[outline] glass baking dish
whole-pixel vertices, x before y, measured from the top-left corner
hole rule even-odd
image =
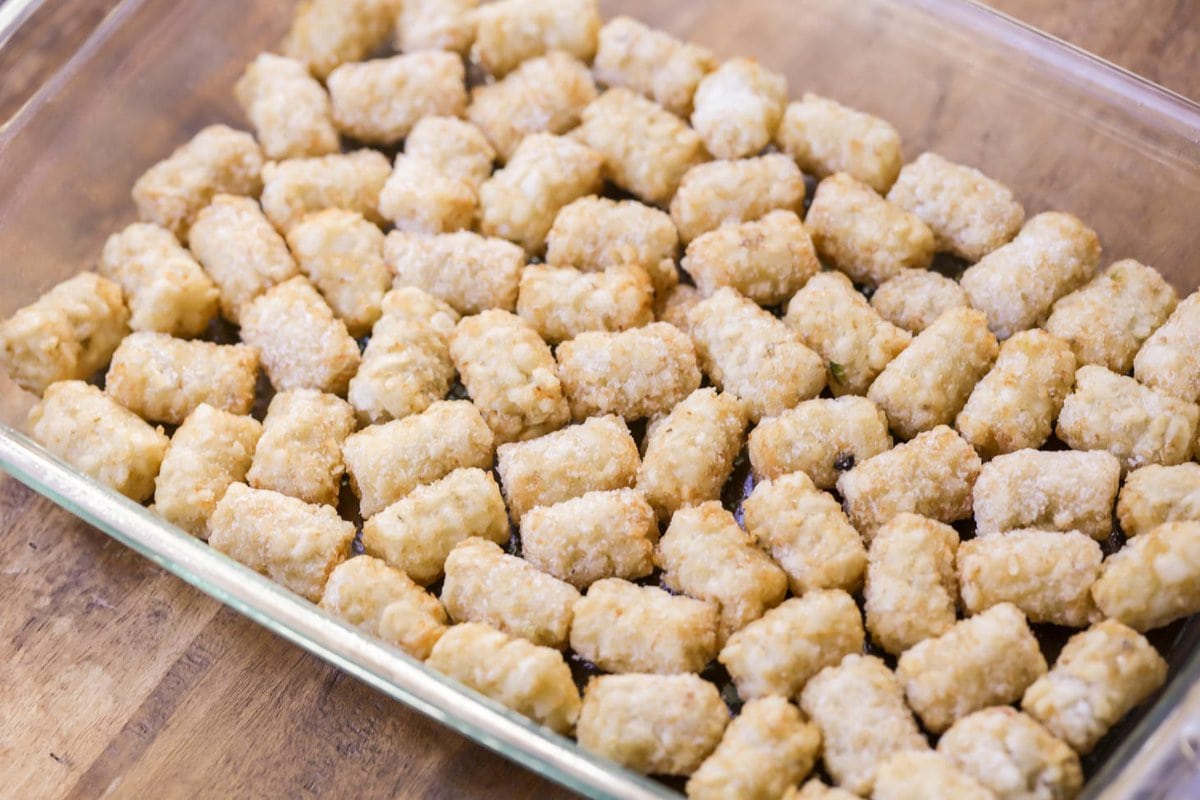
[[[1200,106],[981,6],[957,0],[738,0],[737,25],[707,3],[601,0],[605,17],[624,12],[714,49],[721,57],[746,53],[787,74],[794,97],[809,89],[887,118],[903,133],[907,159],[929,148],[983,170],[1014,188],[1030,214],[1051,208],[1072,211],[1100,232],[1108,261],[1130,256],[1156,266],[1184,293],[1200,284],[1200,228],[1193,219],[1200,204]],[[107,234],[135,218],[128,188],[142,171],[208,123],[223,121],[245,128],[230,91],[244,63],[279,40],[290,18],[290,0],[123,0],[58,73],[0,131],[0,317],[6,317],[54,284],[92,265]],[[0,375],[0,467],[200,589],[377,688],[543,775],[593,797],[677,797],[672,789],[585,753],[572,741],[548,732],[350,628],[56,460],[21,433],[32,398]],[[1191,619],[1159,636],[1171,662],[1171,680],[1159,696],[1133,714],[1087,763],[1092,774],[1086,797],[1177,798],[1200,796],[1200,683],[1200,623]],[[0,6],[0,47],[18,47],[11,35],[40,0],[10,0]]]

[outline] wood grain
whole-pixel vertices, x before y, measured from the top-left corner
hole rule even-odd
[[[370,689],[220,605],[9,478],[0,475],[0,670],[0,772],[4,795],[23,798],[162,797],[565,797],[569,794]],[[1187,0],[1128,3],[1117,0],[994,0],[994,6],[1191,97],[1200,97],[1200,4]],[[14,63],[0,52],[0,121],[8,118],[102,20],[117,0],[50,0],[18,34],[37,54]],[[704,27],[740,25],[737,2],[658,0],[643,15],[652,22],[704,19]]]

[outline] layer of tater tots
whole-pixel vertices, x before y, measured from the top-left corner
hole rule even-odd
[[[475,37],[470,56],[492,75],[502,77],[523,62],[554,50],[560,50],[584,61],[590,61],[595,53],[601,22],[596,0],[502,0],[484,4],[474,13]]]
[[[775,153],[753,158],[714,161],[693,166],[682,175],[670,204],[670,213],[679,231],[681,241],[686,244],[702,234],[726,224],[756,220],[775,210],[790,210],[799,214],[805,195],[805,187],[802,174],[793,161],[782,154]]]
[[[393,231],[386,238],[383,258],[395,274],[395,287],[410,286],[421,289],[448,304],[460,314],[476,314],[491,308],[513,310],[516,306],[521,272],[525,265],[525,254],[521,247],[505,240],[465,231],[435,236],[424,236]]]
[[[690,243],[681,266],[695,281],[702,293],[709,296],[719,287],[728,286],[761,305],[772,306],[783,303],[804,286],[821,268],[810,236],[797,215],[790,210],[776,210],[758,220],[722,227],[699,236]]]
[[[1166,523],[1132,539],[1119,551],[1106,559],[1091,590],[1097,605],[1104,616],[1118,620],[1139,631],[1151,630],[1200,611],[1200,522],[1184,521]]]
[[[792,102],[787,106],[774,138],[781,150],[793,158],[802,170],[821,179],[835,173],[845,173],[881,194],[886,193],[894,181],[902,165],[901,140],[899,134],[891,124],[878,117],[846,107],[833,100],[806,92],[801,100]]]
[[[574,268],[531,265],[522,270],[516,311],[547,343],[556,344],[588,331],[618,332],[645,325],[653,321],[654,285],[645,270],[637,266],[616,266],[601,272],[582,272]]]
[[[331,100],[333,121],[341,132],[361,142],[384,145],[397,143],[405,137],[420,118],[427,116],[462,116],[467,105],[464,63],[457,54],[432,50],[403,54],[386,58],[344,64],[335,69],[326,80]]]
[[[376,224],[384,222],[378,208],[379,195],[393,168],[386,155],[373,150],[364,149],[347,153],[266,163],[262,169],[263,185],[261,199],[263,211],[277,229],[285,232],[310,213],[331,208],[339,208],[356,212]]]
[[[606,23],[600,31],[593,71],[598,82],[608,86],[629,88],[646,96],[676,115],[686,118],[691,113],[693,96],[700,82],[717,64],[711,51],[692,43],[681,41],[662,31],[653,29],[630,17],[618,16]]]
[[[878,286],[870,298],[871,305],[881,317],[895,325],[914,334],[922,332],[947,310],[956,307],[964,307],[969,305],[966,294],[956,281],[932,270],[918,269],[904,269]]]
[[[234,93],[246,116],[254,127],[264,154],[269,160],[322,155],[337,152],[340,145],[338,133],[333,124],[330,101],[324,87],[310,73],[306,65],[294,59],[269,53],[261,53],[245,70],[234,88]]]
[[[1117,503],[1116,513],[1123,532],[1128,538],[1147,532],[1163,523],[1181,521],[1200,521],[1200,464],[1190,462],[1170,467],[1152,465],[1133,470],[1127,475]]]
[[[337,505],[342,476],[345,470],[342,454],[343,443],[356,427],[355,410],[342,398],[310,389],[278,392],[270,402],[252,465],[245,481],[256,489],[268,489],[315,504]]]
[[[1195,292],[1178,304],[1166,322],[1147,339],[1138,352],[1134,362],[1134,375],[1141,382],[1166,394],[1191,402],[1200,401],[1200,292]]]
[[[700,136],[708,152],[718,159],[735,159],[755,155],[772,140],[781,119],[787,98],[787,81],[784,75],[767,69],[754,59],[734,58],[725,62],[704,77],[697,87],[693,98],[692,127]]]

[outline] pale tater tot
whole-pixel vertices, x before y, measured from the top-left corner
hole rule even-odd
[[[52,384],[59,381],[89,378],[106,364],[129,330],[129,312],[123,300],[121,286],[94,273],[83,272],[59,284],[0,324],[0,363],[13,381],[27,391],[40,395]]]
[[[502,239],[487,237],[467,231],[434,236],[425,236],[392,231],[386,238],[384,250],[385,261],[395,274],[395,285],[416,287],[445,302],[460,314],[477,314],[492,307],[512,311],[517,303],[521,270],[525,265],[525,254],[521,247]]]
[[[717,605],[720,611],[718,643],[723,644],[729,636],[783,601],[788,587],[787,576],[768,556],[756,547],[754,538],[742,530],[733,516],[715,500],[676,511],[655,552],[655,562],[663,571],[660,581],[668,588]]]
[[[329,97],[324,88],[310,73],[306,65],[294,59],[269,53],[261,53],[246,69],[234,87],[235,97],[254,128],[265,157],[275,160],[335,153],[340,148],[338,133],[333,124]]]
[[[422,234],[446,233],[472,227],[477,213],[478,199],[476,191],[472,186],[456,178],[445,175],[432,163],[410,155],[401,154],[396,157],[394,168],[380,194],[378,206],[381,215],[392,222],[394,230]]]
[[[596,50],[598,33],[602,24],[596,0],[502,0],[481,5],[475,14],[475,39],[470,56],[493,76],[502,77],[525,61],[555,50],[560,50],[584,61],[591,61]]]
[[[400,6],[399,12],[396,16],[394,42],[396,51],[409,52],[429,49],[454,51],[463,55],[469,50],[475,35],[474,15],[479,0],[405,0]]]
[[[148,169],[134,184],[132,195],[140,220],[162,226],[184,241],[195,216],[219,194],[256,196],[262,188],[263,154],[252,135],[221,125],[213,125],[203,129],[169,156]]]
[[[553,505],[534,507],[522,516],[520,526],[523,557],[541,570],[582,589],[599,580],[613,577],[631,580],[649,575],[653,569],[653,550],[659,534],[654,511],[640,493],[630,488],[592,492]]]
[[[690,331],[700,366],[717,387],[736,396],[744,402],[752,421],[777,414],[819,394],[826,382],[825,364],[817,353],[807,347],[795,331],[755,303],[729,288],[722,288],[687,312]]]
[[[560,50],[524,62],[500,81],[475,87],[472,91],[470,105],[466,110],[466,117],[483,132],[503,162],[510,158],[524,138],[535,133],[564,134],[579,124],[583,109],[597,97],[596,89],[586,64]]]
[[[861,615],[851,596],[844,591],[817,589],[787,600],[729,637],[718,657],[731,676],[742,700],[771,696],[798,697],[808,682],[824,668],[838,665],[846,655],[861,653],[865,641]]]
[[[909,269],[923,269],[930,264],[935,248],[935,239],[929,227],[915,214],[886,200],[869,187],[842,173],[836,173],[820,181],[805,219],[818,253],[827,261],[856,281],[871,286],[877,286]]]
[[[309,389],[278,392],[270,402],[252,465],[245,481],[255,489],[268,489],[300,499],[307,503],[336,506],[342,477],[345,470],[342,454],[343,442],[355,429],[355,410],[341,398]]]
[[[1152,465],[1133,470],[1127,476],[1119,496],[1116,511],[1122,530],[1128,538],[1147,532],[1165,522],[1200,521],[1200,464],[1190,462],[1170,467]]]
[[[504,444],[496,449],[497,468],[513,522],[519,524],[523,515],[535,506],[550,506],[591,492],[627,488],[634,485],[639,465],[638,447],[623,419],[612,415],[590,418],[581,423],[530,441]]]
[[[1030,716],[1007,706],[998,706],[979,711],[962,718],[939,738],[937,752],[993,793],[995,800],[1073,800],[1082,788],[1083,776],[1079,758],[1070,746],[1054,736]]]
[[[27,421],[31,437],[51,453],[90,477],[138,502],[143,502],[153,494],[157,475],[169,441],[162,429],[152,427],[136,415],[107,396],[98,388],[77,380],[66,380],[51,384],[45,391],[40,402],[30,410]]]
[[[957,616],[958,585],[955,569],[956,553],[960,547],[958,534],[951,526],[913,514],[902,512],[879,529],[871,543],[866,571],[865,603],[864,608],[867,627],[874,643],[893,655],[898,655],[924,639],[945,634],[954,626]]]
[[[758,220],[773,210],[789,210],[799,214],[805,195],[803,177],[793,161],[786,156],[776,153],[753,158],[697,164],[684,174],[670,203],[670,212],[679,232],[681,241],[687,244],[702,234],[726,224]]]
[[[573,200],[598,192],[602,183],[601,173],[604,161],[599,152],[570,138],[540,133],[528,136],[520,143],[505,167],[497,171],[480,188],[480,231],[486,235],[507,239],[523,246],[528,254],[535,255],[543,252],[546,237],[559,211]]]
[[[1077,530],[1102,542],[1111,534],[1112,511],[1120,480],[1120,465],[1116,458],[1102,451],[1083,452],[1063,451],[1048,452],[1027,449],[997,457],[982,467],[974,491],[974,510],[978,535],[983,536],[999,532],[1030,527],[1061,531]]]
[[[1106,450],[1120,460],[1124,471],[1150,464],[1170,466],[1188,461],[1193,451],[1200,414],[1200,407],[1138,383],[1135,379],[1114,373],[1100,366],[1086,365],[1076,371],[1074,389],[1063,404],[1056,427],[1056,435],[1072,448],[1079,450]]]
[[[759,478],[772,479],[796,472],[804,472],[818,489],[827,490],[834,487],[841,473],[870,458],[892,448],[892,439],[888,433],[886,416],[875,404],[863,397],[847,395],[834,399],[819,398],[805,401],[777,416],[763,419],[750,433],[748,452],[753,471]]]
[[[687,782],[686,791],[689,800],[778,800],[786,789],[811,773],[819,752],[821,737],[816,726],[804,718],[797,708],[781,698],[764,698],[746,703],[738,715],[727,727],[719,745]]]
[[[626,16],[617,16],[606,23],[600,31],[593,71],[598,82],[608,86],[629,88],[653,100],[672,113],[685,118],[691,114],[693,97],[699,83],[716,65],[716,60],[710,50],[691,43],[681,41],[662,31],[650,28],[638,21]]]
[[[298,276],[268,289],[242,311],[240,335],[245,342],[258,350],[267,375],[276,391],[310,388],[345,396],[349,382],[359,367],[361,356],[356,342],[348,333],[345,323],[336,317],[323,298],[306,278]]]
[[[1134,358],[1144,341],[1165,322],[1178,303],[1177,293],[1156,270],[1130,258],[1115,263],[1082,288],[1057,300],[1044,326],[1047,331],[1069,343],[1079,364],[1097,364],[1121,374],[1129,373],[1134,364]]]
[[[238,323],[247,306],[268,289],[298,274],[298,267],[283,237],[271,225],[254,199],[229,195],[219,195],[197,215],[189,235],[190,249],[219,289],[221,313],[230,321]]]
[[[429,666],[531,719],[559,733],[569,733],[579,715],[581,702],[568,665],[559,651],[512,637],[484,624],[470,622],[452,626],[435,644],[427,662]]]
[[[1024,210],[1007,187],[973,168],[951,162],[935,153],[927,152],[902,168],[887,195],[889,201],[915,214],[925,222],[934,234],[936,247],[973,263],[1015,237],[1024,220]]]
[[[120,285],[129,307],[129,327],[135,330],[157,331],[184,338],[200,336],[217,313],[219,293],[217,287],[188,250],[182,247],[171,232],[157,225],[146,223],[134,223],[107,238],[97,266],[99,274]]]
[[[271,491],[254,489],[242,483],[230,485],[209,519],[209,544],[214,548],[314,603],[319,601],[330,575],[337,566],[349,557],[356,530],[353,523],[343,520],[331,506],[306,504],[301,500]]]
[[[839,272],[829,271],[817,274],[793,296],[787,307],[785,323],[799,334],[803,341],[822,358],[828,369],[830,390],[835,396],[864,394],[878,375],[912,342],[912,335],[881,318],[862,294],[855,290],[849,278]]]
[[[510,635],[527,639],[535,644],[563,649],[567,644],[575,604],[581,596],[574,587],[541,571],[525,560],[506,554],[496,543],[480,538],[468,538],[456,545],[447,557],[441,599],[452,619],[457,622],[484,622]]]
[[[1106,559],[1097,580],[1092,587],[1092,595],[1104,616],[1118,620],[1139,631],[1151,630],[1200,611],[1200,522],[1182,521],[1165,523],[1132,539],[1119,551]]]
[[[321,608],[419,659],[428,658],[434,646],[447,629],[448,620],[446,612],[436,597],[428,593],[402,572],[371,556],[359,555],[342,562],[330,574],[319,603]]]
[[[602,272],[582,272],[574,268],[531,265],[522,271],[516,313],[536,330],[547,343],[556,344],[588,331],[618,332],[646,325],[654,320],[653,309],[654,285],[644,269],[637,266],[615,266]]]
[[[986,312],[990,328],[1003,340],[1019,331],[1037,326],[1046,320],[1055,301],[1081,286],[1094,276],[1101,250],[1097,234],[1072,215],[1059,212],[1046,212],[1030,219],[1013,241],[993,251],[963,273],[959,281],[972,306]]]
[[[961,717],[992,705],[1003,705],[1017,701],[1032,683],[1047,672],[1046,662],[1022,612],[1011,603],[1001,603],[973,617],[959,621],[947,632],[937,637],[925,639],[903,653],[898,659],[896,674],[905,691],[908,702],[927,729],[935,733],[942,733]]]
[[[924,752],[909,751],[894,754],[880,763],[877,768],[876,778],[871,796],[872,800],[995,800],[993,793],[937,752]]]
[[[164,455],[155,484],[154,509],[163,518],[202,540],[209,538],[208,522],[216,506],[232,483],[243,482],[251,463],[263,426],[252,417],[233,414],[202,403],[176,430]]]
[[[708,152],[718,159],[735,159],[755,155],[771,141],[779,124],[787,99],[787,79],[781,74],[770,71],[753,59],[733,58],[723,63],[701,80],[694,94],[691,124],[703,141]]]
[[[664,207],[670,203],[686,172],[708,158],[699,135],[681,119],[650,100],[630,90],[618,87],[609,89],[584,109],[580,128],[573,134],[603,155],[605,178],[645,203]],[[799,207],[798,202],[788,207]]]
[[[881,194],[887,193],[902,166],[901,137],[890,123],[878,117],[846,107],[830,99],[806,92],[801,100],[790,103],[785,110],[774,138],[781,150],[793,158],[803,171],[821,179],[836,173],[844,173]]]
[[[236,414],[248,414],[253,404],[259,363],[258,352],[244,345],[220,345],[204,341],[176,339],[166,334],[145,331],[134,333],[125,338],[115,352],[106,375],[106,394],[146,420],[177,425],[203,403]]]
[[[1107,619],[1071,637],[1060,653],[1052,670],[1029,687],[1021,701],[1021,709],[1083,755],[1089,753],[1114,724],[1158,689],[1166,680],[1168,665],[1144,636],[1114,619]]]
[[[686,317],[693,307],[701,302],[704,298],[695,287],[687,284],[678,284],[670,289],[665,295],[656,295],[655,310],[656,319],[675,326],[685,333],[691,329]]]
[[[836,787],[830,787],[818,779],[811,779],[799,788],[794,787],[788,790],[783,796],[783,800],[856,800],[858,795]]]
[[[720,498],[722,488],[730,476],[734,462],[741,448],[748,418],[744,404],[729,393],[718,393],[713,387],[694,390],[665,416],[656,419],[648,426],[644,453],[636,484],[655,511],[659,520],[665,523],[678,508]]]
[[[681,266],[692,277],[703,294],[710,295],[719,287],[730,287],[763,306],[774,306],[784,302],[804,286],[821,268],[810,236],[797,215],[788,209],[769,212],[759,220],[722,227],[701,235],[691,242]]]
[[[1179,303],[1165,323],[1147,339],[1138,352],[1134,362],[1134,375],[1142,383],[1166,394],[1190,402],[1200,401],[1200,292],[1195,292]]]
[[[669,675],[628,674],[599,676],[591,679],[586,687],[576,733],[580,746],[593,753],[609,758],[630,769],[646,774],[691,775],[717,746],[729,721],[730,714],[716,686],[693,674]]]
[[[948,523],[971,517],[973,489],[981,467],[981,460],[970,445],[949,427],[938,426],[893,449],[870,458],[840,476],[836,487],[843,498],[848,517],[869,543],[878,528],[899,513],[910,512]]]
[[[363,518],[367,519],[408,494],[420,485],[438,480],[457,469],[473,467],[490,470],[493,462],[493,435],[476,408],[468,401],[438,401],[420,413],[382,424],[369,426],[348,437],[343,447],[343,456],[352,489],[360,499],[360,511]]]
[[[477,190],[491,174],[496,152],[480,129],[468,122],[452,117],[427,116],[415,124],[405,141],[404,150],[406,155],[418,158],[432,164],[444,175],[460,180]]]
[[[902,438],[909,439],[936,426],[953,424],[977,384],[990,369],[998,354],[999,347],[995,336],[989,331],[985,314],[974,309],[956,308],[946,312],[888,364],[870,386],[866,395],[886,413],[892,430]]]
[[[376,151],[365,149],[347,153],[266,163],[262,169],[263,185],[261,200],[263,211],[277,229],[286,232],[310,213],[331,208],[339,208],[356,212],[377,225],[384,222],[377,205],[380,193],[392,170],[391,164],[386,156]]]
[[[307,0],[296,10],[290,30],[282,44],[283,53],[306,64],[317,78],[323,79],[340,64],[365,58],[385,43],[391,30],[395,7],[391,0]]]
[[[891,323],[916,335],[928,327],[949,308],[969,306],[966,294],[956,281],[932,270],[920,269],[904,269],[878,286],[869,301],[878,314]]]
[[[867,554],[859,534],[850,524],[838,502],[830,494],[818,490],[804,473],[798,472],[758,483],[742,506],[745,529],[786,573],[792,593],[798,596],[813,589],[832,588],[856,591],[862,586]]]
[[[1074,382],[1076,361],[1068,343],[1042,330],[1018,332],[1002,344],[993,367],[975,387],[954,425],[985,459],[1027,448],[1039,448],[1052,434],[1054,422]]]
[[[633,420],[665,413],[699,387],[701,377],[692,343],[685,334],[669,324],[658,322],[619,333],[587,332],[557,346],[558,373],[573,415],[577,420],[596,415],[614,414]]]
[[[587,595],[576,603],[570,638],[571,649],[606,672],[672,674],[702,671],[716,655],[718,614],[714,604],[679,595],[673,595],[655,586],[640,586],[618,578],[608,578],[596,582],[588,590]]]
[[[838,665],[825,668],[808,682],[801,695],[800,706],[819,727],[822,737],[822,761],[826,770],[839,786],[861,795],[869,794],[874,783],[877,765],[895,752],[928,750],[929,746],[906,705],[902,688],[891,670],[878,657],[849,654]]]

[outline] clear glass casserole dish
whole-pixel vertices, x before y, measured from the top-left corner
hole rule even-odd
[[[737,27],[686,4],[601,0],[605,17],[624,12],[710,47],[722,56],[751,55],[787,74],[794,97],[809,89],[889,119],[904,137],[906,159],[928,149],[977,167],[1012,187],[1031,214],[1052,208],[1072,211],[1100,232],[1106,261],[1128,256],[1156,266],[1183,293],[1200,284],[1200,230],[1192,219],[1200,203],[1200,106],[979,6],[955,0],[741,0]],[[128,189],[141,172],[207,123],[224,122],[245,128],[230,91],[245,62],[277,41],[290,19],[291,1],[124,0],[54,78],[0,132],[0,317],[6,317],[54,284],[93,264],[106,235],[134,218]],[[551,779],[597,797],[667,797],[673,790],[597,758],[332,618],[50,456],[21,433],[32,398],[0,375],[0,467],[185,580],[377,688]],[[1167,649],[1172,678],[1158,697],[1138,710],[1090,758],[1089,797],[1188,797],[1200,794],[1200,652],[1200,621],[1174,625],[1155,641]],[[0,48],[38,1],[10,0],[0,7]]]

